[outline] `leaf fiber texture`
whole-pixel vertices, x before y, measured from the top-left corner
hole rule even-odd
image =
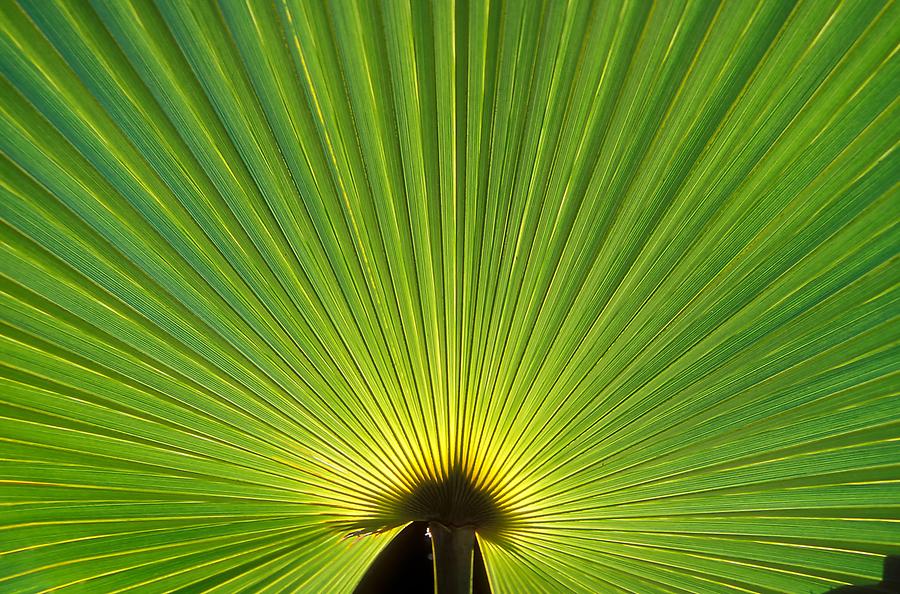
[[[6,0],[0,11],[0,592],[351,592],[375,557],[404,525],[419,519],[474,526],[494,593],[821,593],[844,584],[878,582],[885,554],[900,554],[900,415],[898,369],[898,106],[900,2],[874,0],[652,1],[319,0]]]

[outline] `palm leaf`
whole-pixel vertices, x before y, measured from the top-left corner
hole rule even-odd
[[[0,3],[0,283],[2,315],[0,389],[0,591],[344,592],[353,590],[370,563],[402,527],[415,519],[474,526],[494,592],[822,592],[842,584],[879,581],[883,555],[900,553],[900,407],[898,403],[898,100],[898,3],[863,0],[610,2],[338,1],[27,0]]]

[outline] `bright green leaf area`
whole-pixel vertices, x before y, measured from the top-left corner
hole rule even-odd
[[[878,582],[884,555],[900,553],[900,197],[899,2],[878,0],[590,1],[572,0],[5,0],[0,9],[0,592],[352,592],[371,562],[403,526],[417,519],[475,526],[494,593],[821,593],[843,584]]]

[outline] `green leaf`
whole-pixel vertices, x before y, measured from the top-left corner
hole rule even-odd
[[[878,582],[884,556],[900,554],[900,290],[898,57],[900,5],[892,1],[493,1],[21,0],[0,7],[0,591],[352,592],[378,553],[412,520],[475,529],[493,592],[823,593],[842,584]]]

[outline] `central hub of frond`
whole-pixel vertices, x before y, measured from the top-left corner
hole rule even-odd
[[[480,530],[500,527],[506,518],[503,511],[489,491],[476,485],[467,474],[459,470],[452,470],[446,477],[425,480],[396,503],[398,512],[415,520],[435,521],[448,526],[471,526]]]
[[[377,532],[413,521],[437,522],[449,528],[462,527],[471,527],[483,535],[496,535],[513,526],[512,509],[498,498],[496,489],[482,485],[472,479],[470,474],[460,468],[453,468],[441,476],[421,477],[412,486],[380,493],[372,493],[372,504],[364,518],[357,518],[342,526],[352,534],[361,535],[366,533]]]

